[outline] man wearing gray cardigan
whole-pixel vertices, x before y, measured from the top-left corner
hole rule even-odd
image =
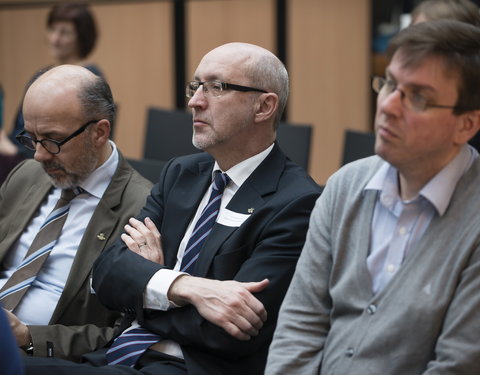
[[[375,123],[377,155],[347,165],[330,178],[313,211],[305,245],[280,313],[277,327],[269,353],[266,374],[376,375],[449,374],[475,375],[480,373],[480,162],[477,151],[466,144],[480,127],[480,29],[454,21],[441,20],[409,27],[395,36],[389,47],[390,60],[385,78],[375,77],[372,85],[378,93]]]

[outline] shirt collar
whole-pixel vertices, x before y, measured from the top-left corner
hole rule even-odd
[[[435,208],[440,216],[444,214],[448,206],[458,181],[469,168],[478,156],[478,152],[472,147],[468,145],[464,145],[453,159],[443,168],[420,190],[419,195],[428,200]],[[376,190],[381,191],[380,199],[384,205],[391,209],[397,200],[400,199],[398,189],[398,170],[387,162],[384,162],[366,186],[364,190]]]
[[[93,171],[80,185],[80,187],[87,191],[91,195],[96,197],[100,199],[103,195],[109,184],[116,170],[119,161],[119,157],[117,149],[115,144],[113,141],[109,141],[112,148],[112,151],[108,159],[100,166]]]
[[[239,188],[251,174],[263,161],[269,154],[275,145],[273,144],[267,148],[263,151],[239,163],[232,167],[227,171],[221,171],[221,170],[216,160],[214,166],[212,173],[212,179],[213,181],[215,171],[219,170],[224,173],[227,173],[233,183]]]

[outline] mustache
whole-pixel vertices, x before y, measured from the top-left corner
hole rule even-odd
[[[52,169],[59,169],[65,172],[66,172],[66,170],[61,164],[54,162],[48,161],[50,162],[42,162],[42,165],[45,171]]]

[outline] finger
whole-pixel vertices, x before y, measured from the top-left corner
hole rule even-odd
[[[140,254],[140,249],[136,241],[134,240],[128,235],[124,233],[121,236],[122,241],[123,241],[128,248],[138,254]]]
[[[243,341],[247,341],[251,339],[251,336],[239,329],[235,324],[231,323],[227,323],[223,328],[228,334],[239,340]]]
[[[128,224],[127,223],[124,227],[125,232],[135,241],[138,243],[142,243],[145,242],[144,237],[139,231],[130,225]]]
[[[146,217],[144,221],[146,226],[155,236],[159,238],[161,235],[153,221],[148,217]]]
[[[269,280],[266,278],[259,282],[251,282],[243,283],[244,287],[245,287],[252,293],[257,293],[263,291],[269,284]]]

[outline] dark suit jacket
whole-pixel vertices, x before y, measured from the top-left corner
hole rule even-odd
[[[108,187],[93,214],[78,248],[67,282],[48,326],[29,326],[34,346],[34,355],[45,356],[47,351],[46,342],[51,341],[54,346],[54,356],[78,361],[81,354],[91,351],[106,344],[114,334],[114,326],[121,314],[106,309],[99,301],[96,295],[91,293],[91,270],[94,260],[106,247],[111,245],[123,230],[123,226],[129,218],[138,214],[151,187],[151,183],[134,171],[121,155],[118,167]],[[27,160],[14,169],[0,189],[0,263],[24,230],[52,187],[51,181],[37,161]]]
[[[177,341],[181,346],[189,374],[263,374],[268,349],[275,326],[279,308],[290,281],[298,258],[305,240],[310,213],[320,192],[319,186],[309,177],[305,171],[287,159],[276,144],[274,149],[244,183],[226,207],[237,213],[248,214],[253,208],[253,214],[239,227],[227,227],[216,222],[202,249],[193,274],[197,276],[221,280],[260,281],[267,277],[271,282],[267,289],[256,295],[268,311],[268,319],[258,336],[248,341],[240,341],[232,337],[222,329],[203,319],[192,305],[163,312],[140,309],[143,291],[150,278],[162,267],[158,264],[153,263],[130,251],[119,241],[101,255],[94,265],[93,285],[102,302],[111,308],[130,313],[136,311],[136,317],[142,325],[166,338]],[[161,232],[166,268],[173,268],[180,242],[210,182],[214,160],[208,154],[202,153],[174,159],[165,166],[159,181],[154,187],[138,218],[151,217]]]

